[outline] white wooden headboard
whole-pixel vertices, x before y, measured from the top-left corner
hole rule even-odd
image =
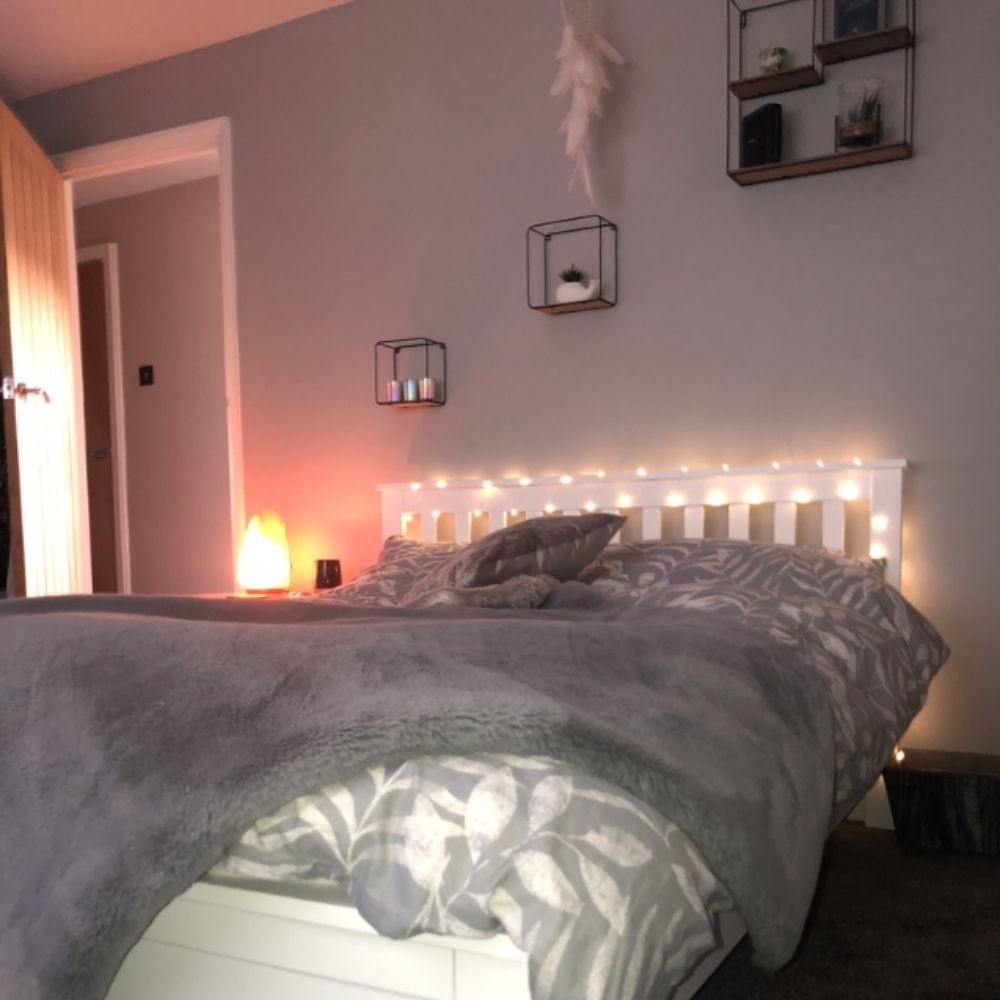
[[[726,508],[723,537],[741,539],[751,538],[751,509],[761,505],[773,505],[773,527],[767,540],[794,545],[806,505],[821,504],[821,544],[830,549],[845,550],[847,504],[866,503],[869,529],[867,536],[868,554],[886,560],[886,578],[898,587],[901,576],[902,475],[906,460],[855,460],[851,462],[716,468],[656,472],[639,469],[629,474],[594,473],[537,477],[500,477],[486,480],[436,481],[381,485],[383,535],[414,533],[424,541],[439,541],[439,526],[445,515],[453,527],[453,539],[462,542],[526,517],[596,510],[627,513],[638,520],[639,538],[662,538],[665,510],[683,511],[683,537],[700,538],[706,535],[706,508]],[[712,517],[715,533],[719,534],[718,517]]]

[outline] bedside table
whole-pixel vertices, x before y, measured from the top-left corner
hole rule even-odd
[[[904,749],[906,758],[900,763],[891,762],[883,772],[898,839],[906,847],[930,848],[995,855],[1000,854],[1000,756]]]

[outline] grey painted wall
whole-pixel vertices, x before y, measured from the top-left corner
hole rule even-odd
[[[222,336],[221,257],[219,237],[219,184],[212,178],[88,206],[77,211],[77,246],[117,243],[119,257],[130,542],[134,593],[217,593],[232,590],[232,559]],[[139,387],[138,366],[154,365],[155,385]]]
[[[566,194],[568,171],[556,130],[563,108],[548,96],[561,24],[557,0],[363,0],[300,22],[29,101],[17,109],[52,153],[219,115],[230,115],[234,126],[237,251],[248,510],[273,504],[287,519],[302,585],[314,556],[341,556],[352,573],[378,548],[375,482],[526,471],[678,466],[872,456],[909,458],[904,586],[954,643],[955,654],[912,735],[914,744],[1000,752],[1000,672],[995,661],[995,498],[1000,491],[997,461],[1000,272],[996,236],[1000,118],[988,110],[999,81],[1000,5],[991,0],[921,0],[916,158],[909,162],[743,190],[725,177],[725,4],[720,0],[637,0],[594,4],[606,32],[628,57],[599,135],[595,169],[602,210],[622,226],[621,301],[614,310],[553,319],[528,312],[524,302],[524,226],[586,210],[580,193]],[[438,411],[390,412],[372,403],[371,349],[376,338],[436,336],[449,344],[449,404]]]

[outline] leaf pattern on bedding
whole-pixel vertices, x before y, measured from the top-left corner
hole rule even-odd
[[[714,914],[733,905],[690,841],[670,822],[628,794],[552,760],[487,754],[466,757],[428,757],[411,760],[396,769],[372,768],[351,780],[303,797],[254,825],[212,873],[216,875],[282,879],[334,879],[347,887],[359,911],[380,931],[399,938],[424,931],[483,937],[502,930],[527,953],[533,998],[664,999],[685,976],[694,960],[715,946]]]
[[[690,539],[634,542],[610,546],[579,578],[608,598],[645,608],[682,607],[739,616],[778,644],[794,650],[823,674],[831,689],[836,741],[836,802],[844,803],[872,784],[891,753],[896,736],[923,705],[930,680],[947,657],[949,649],[932,625],[883,577],[879,562],[827,550],[738,540]]]

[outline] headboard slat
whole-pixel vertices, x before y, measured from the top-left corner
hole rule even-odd
[[[845,546],[845,534],[846,526],[844,500],[824,500],[822,504],[822,543],[824,547],[836,550],[843,550]]]
[[[728,510],[729,515],[728,526],[728,533],[730,538],[745,540],[750,540],[750,505],[745,503],[730,504]]]
[[[685,507],[684,512],[684,528],[685,536],[689,538],[699,539],[704,538],[705,532],[705,510],[703,505],[694,505]]]
[[[797,503],[789,501],[782,501],[774,503],[774,542],[788,544],[794,544],[796,539]]]

